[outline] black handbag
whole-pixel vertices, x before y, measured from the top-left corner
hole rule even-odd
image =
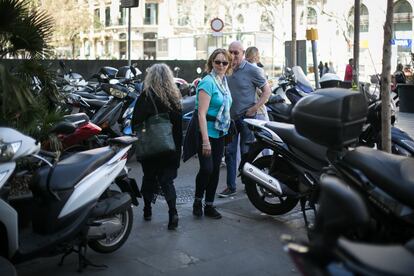
[[[159,113],[150,91],[147,94],[154,106],[156,114],[147,118],[143,123],[138,125],[136,131],[138,140],[136,143],[136,156],[138,160],[143,160],[175,152],[176,150],[172,132],[172,125],[168,113]]]

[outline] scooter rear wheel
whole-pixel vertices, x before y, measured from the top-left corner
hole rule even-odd
[[[281,215],[286,213],[292,210],[296,206],[298,202],[298,198],[286,197],[288,196],[283,197],[277,196],[273,193],[263,188],[251,180],[246,180],[245,183],[246,194],[253,205],[259,210],[264,213],[271,215]],[[269,172],[272,160],[272,156],[268,155],[257,158],[252,164],[253,165],[262,170]],[[277,172],[276,175],[277,178]]]
[[[93,250],[99,253],[111,253],[115,251],[121,247],[125,242],[128,238],[132,228],[133,220],[133,214],[132,207],[130,206],[126,210],[116,215],[121,219],[123,226],[119,232],[104,239],[98,240],[93,240],[88,243],[89,247]]]

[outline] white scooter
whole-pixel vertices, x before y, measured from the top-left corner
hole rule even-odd
[[[88,265],[94,265],[85,258],[87,246],[100,253],[110,253],[121,247],[127,239],[132,228],[133,216],[131,202],[138,206],[139,191],[135,181],[127,177],[126,159],[128,151],[137,138],[129,137],[120,137],[110,140],[110,146],[90,150],[76,153],[71,156],[53,164],[49,160],[53,155],[40,149],[40,144],[33,139],[11,128],[0,128],[0,253],[12,262],[17,263],[44,256],[63,254],[61,261],[69,254],[75,251],[79,256],[79,267],[80,271]],[[31,195],[22,209],[15,203],[10,195],[10,189],[23,174],[28,175],[31,180],[28,185]],[[31,171],[27,170],[20,171],[22,164],[29,163],[31,167],[41,164]]]

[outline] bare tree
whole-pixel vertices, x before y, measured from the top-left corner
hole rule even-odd
[[[38,0],[37,4],[50,14],[53,18],[55,31],[53,35],[52,44],[55,47],[71,45],[72,58],[75,58],[75,46],[80,33],[81,31],[86,32],[93,23],[93,19],[90,15],[87,6],[80,7],[77,0],[56,1],[52,0]]]
[[[382,129],[381,149],[386,152],[391,152],[391,120],[390,97],[390,84],[391,62],[391,47],[390,42],[392,38],[393,18],[393,0],[387,0],[387,5],[386,20],[384,26],[383,58],[382,63],[381,88],[382,110],[381,116],[382,120]]]

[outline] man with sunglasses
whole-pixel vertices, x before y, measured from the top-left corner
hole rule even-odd
[[[271,91],[266,79],[258,67],[251,64],[244,59],[244,49],[241,41],[234,41],[229,46],[229,51],[232,56],[232,64],[233,74],[227,77],[229,87],[232,95],[233,101],[231,109],[231,117],[235,122],[237,131],[231,143],[226,146],[226,153],[225,157],[227,169],[227,188],[219,194],[219,197],[228,197],[236,193],[237,155],[237,148],[240,135],[240,151],[242,159],[248,153],[249,147],[249,143],[253,142],[254,138],[253,133],[248,129],[247,124],[242,121],[246,118],[255,118],[258,110],[269,98]],[[256,101],[256,88],[263,90],[260,98]]]

